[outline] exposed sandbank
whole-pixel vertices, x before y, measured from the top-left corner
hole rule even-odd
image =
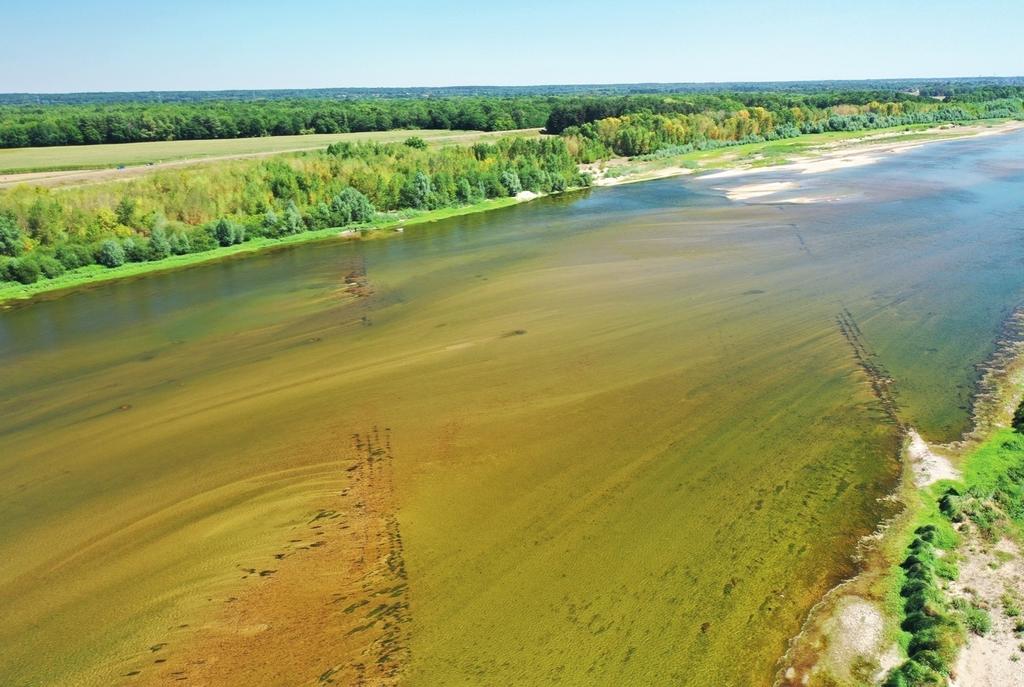
[[[905,451],[913,471],[915,484],[919,489],[944,479],[956,480],[960,478],[960,473],[953,466],[948,458],[935,452],[923,439],[917,431],[911,428],[908,432],[908,444]]]
[[[818,148],[819,154],[799,157],[781,165],[754,167],[747,165],[703,175],[701,179],[710,180],[733,179],[773,172],[782,172],[803,175],[814,175],[875,164],[891,156],[914,150],[930,143],[980,136],[988,136],[1011,132],[1024,128],[1024,122],[1013,121],[991,127],[973,126],[959,127],[955,129],[940,128],[930,129],[920,135],[933,135],[933,138],[916,138],[910,141],[890,141],[899,133],[889,133],[825,144]],[[796,203],[800,204],[835,201],[841,199],[836,196],[816,196],[812,195],[790,196],[781,194],[803,188],[798,180],[781,182],[754,183],[733,187],[718,187],[714,189],[724,193],[730,200],[739,201],[755,200],[770,203]]]

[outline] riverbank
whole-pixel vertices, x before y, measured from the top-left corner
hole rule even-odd
[[[504,208],[533,198],[490,199],[466,206],[427,211],[407,211],[396,213],[382,213],[379,219],[371,224],[355,226],[345,230],[334,228],[309,231],[277,238],[260,237],[236,245],[203,252],[172,256],[161,260],[126,264],[112,269],[96,264],[69,271],[53,279],[43,279],[31,284],[8,282],[0,283],[0,308],[11,307],[19,302],[45,295],[57,296],[76,289],[85,288],[113,281],[184,268],[216,261],[237,258],[253,253],[273,250],[305,243],[344,240],[367,240],[401,233],[406,228],[459,216]]]
[[[967,125],[899,127],[866,134],[862,131],[804,135],[795,139],[748,144],[646,160],[619,158],[607,162],[582,165],[580,170],[591,175],[595,187],[613,186],[705,172],[701,178],[726,178],[772,170],[798,169],[802,173],[818,173],[876,162],[888,156],[931,142],[974,136],[1006,133],[1024,127],[1024,121],[988,121]],[[0,308],[46,294],[55,294],[110,281],[177,269],[265,250],[317,241],[379,238],[397,233],[406,227],[500,208],[541,197],[537,194],[521,194],[514,198],[492,199],[469,205],[432,211],[407,211],[385,214],[374,223],[342,231],[336,228],[311,231],[279,238],[259,238],[237,245],[204,252],[170,257],[162,260],[127,264],[113,269],[95,265],[79,268],[53,279],[43,279],[28,285],[10,282],[0,283]],[[732,200],[760,199],[791,188],[770,184],[753,184],[726,192]],[[798,202],[802,199],[789,198],[786,202]]]
[[[991,120],[963,125],[959,124],[905,126],[879,130],[869,133],[862,131],[803,135],[793,139],[739,145],[662,157],[656,154],[644,160],[621,158],[583,166],[594,177],[594,186],[611,186],[676,176],[698,174],[704,179],[728,179],[766,172],[795,171],[804,174],[817,174],[871,164],[929,143],[968,137],[996,135],[1024,129],[1024,121]],[[725,191],[730,200],[749,200],[792,189],[795,185],[755,184]]]
[[[1024,567],[1019,551],[1024,527],[1024,436],[1008,426],[1024,392],[1024,310],[1019,309],[1008,318],[996,352],[976,389],[972,430],[959,441],[939,447],[930,446],[911,428],[903,429],[903,475],[899,489],[889,498],[903,505],[902,513],[881,524],[874,536],[865,540],[856,555],[862,572],[834,588],[812,612],[784,658],[775,684],[780,687],[858,687],[881,685],[889,687],[1024,685],[1024,673],[1016,667],[1024,658],[1024,623],[1022,619]]]

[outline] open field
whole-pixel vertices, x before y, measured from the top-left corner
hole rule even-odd
[[[76,146],[0,149],[0,188],[20,183],[50,185],[94,179],[118,178],[173,164],[179,164],[318,149],[339,141],[371,141],[388,142],[401,141],[411,136],[419,136],[432,145],[471,144],[478,141],[510,136],[535,136],[541,134],[538,129],[490,132],[439,130],[400,130],[338,134],[319,134],[238,139],[193,140]],[[117,173],[96,174],[96,170],[108,170],[122,165],[129,167],[142,165],[141,169],[116,170]]]

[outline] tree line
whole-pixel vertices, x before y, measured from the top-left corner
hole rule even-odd
[[[572,151],[582,162],[591,162],[615,155],[634,157],[663,153],[679,154],[723,146],[791,138],[805,134],[841,131],[856,131],[917,124],[961,122],[992,118],[1024,118],[1024,100],[1018,98],[978,102],[951,102],[908,100],[889,102],[870,101],[865,104],[842,104],[824,108],[793,104],[788,107],[741,107],[737,109],[715,108],[695,112],[689,103],[673,112],[673,104],[662,103],[662,114],[647,110],[591,120],[586,110],[573,110],[573,117],[587,121],[561,129]]]
[[[999,100],[1018,100],[1024,97],[1024,86],[1019,79],[911,80],[745,84],[644,84],[599,86],[473,87],[430,89],[324,89],[309,91],[244,91],[132,94],[0,95],[0,148],[257,137],[274,135],[323,134],[417,128],[497,131],[541,127],[554,134],[598,120],[632,114],[691,115],[701,113],[733,113],[758,106],[770,111],[780,124],[787,125],[787,110],[798,109],[810,114],[804,119],[824,119],[836,107],[868,105],[877,102],[898,104],[906,114],[932,110],[937,105],[971,106]]]
[[[890,93],[903,92],[934,96],[973,91],[986,87],[1024,87],[1024,77],[991,77],[831,80],[758,82],[686,82],[599,84],[561,84],[514,86],[465,86],[275,89],[246,89],[190,91],[94,92],[60,93],[0,93],[0,105],[72,105],[130,103],[151,103],[294,100],[364,100],[406,98],[421,99],[463,97],[497,97],[506,98],[532,96],[599,95],[768,92],[803,93],[870,91]]]
[[[182,140],[218,139],[319,133],[324,134],[402,129],[440,129],[496,131],[543,126],[550,111],[549,99],[541,97],[521,98],[456,98],[423,100],[401,99],[338,101],[307,99],[256,102],[234,101],[163,103],[118,103],[106,105],[70,105],[48,106],[14,105],[0,106],[0,148],[8,148]]]
[[[976,91],[990,97],[975,97],[975,92],[958,94],[942,99],[902,92],[868,91],[831,91],[816,93],[796,93],[766,92],[662,96],[636,95],[608,97],[577,97],[561,99],[553,105],[545,124],[547,133],[563,133],[566,129],[609,118],[637,114],[685,115],[701,114],[719,118],[754,108],[770,111],[775,122],[782,126],[827,120],[831,116],[855,114],[914,115],[924,113],[936,113],[944,108],[957,108],[961,111],[949,117],[980,118],[989,110],[1011,109],[1024,97],[1024,87],[985,88]]]
[[[337,143],[320,152],[285,155],[259,160],[239,160],[197,168],[160,172],[127,182],[55,190],[19,186],[0,195],[0,280],[30,283],[94,263],[110,267],[217,249],[260,237],[281,237],[317,229],[367,226],[380,219],[393,221],[405,211],[423,211],[476,203],[485,199],[514,196],[522,191],[548,193],[589,185],[563,138],[528,139],[515,136],[468,147],[429,148],[415,136],[404,143]]]

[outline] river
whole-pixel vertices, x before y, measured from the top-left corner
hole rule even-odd
[[[969,428],[973,388],[1009,313],[1024,300],[1024,134],[929,144],[868,166],[813,176],[773,170],[756,181],[799,181],[799,195],[833,199],[816,203],[731,203],[720,189],[750,180],[669,179],[545,199],[420,227],[393,239],[313,244],[80,290],[0,312],[0,594],[0,681],[14,685],[128,685],[155,672],[152,645],[171,656],[230,599],[245,598],[249,568],[287,574],[286,546],[318,510],[329,506],[358,526],[361,504],[345,502],[346,473],[369,437],[388,449],[388,477],[374,483],[376,506],[402,556],[401,675],[411,685],[605,684],[764,685],[816,599],[856,569],[850,555],[892,508],[883,499],[897,484],[899,436],[838,322],[853,323],[856,340],[888,379],[902,419],[932,442],[953,441]],[[346,667],[350,647],[307,666],[311,682],[328,665]],[[336,569],[321,591],[353,582]]]

